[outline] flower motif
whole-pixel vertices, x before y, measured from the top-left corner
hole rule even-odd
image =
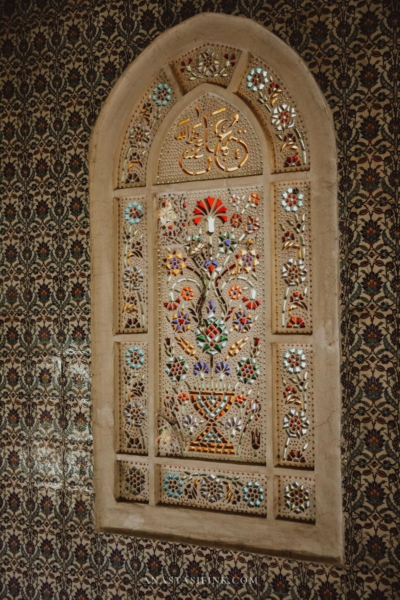
[[[304,485],[297,482],[293,482],[295,483],[290,484],[285,487],[285,495],[284,495],[286,507],[292,512],[299,514],[303,512],[310,507],[310,498],[309,491]]]
[[[301,348],[291,348],[284,353],[284,357],[283,364],[285,368],[290,374],[299,373],[306,367],[306,356],[304,352]]]
[[[181,292],[182,298],[187,301],[191,301],[194,297],[194,293],[192,288],[189,286],[187,286],[183,288]]]
[[[250,195],[250,202],[253,207],[255,207],[259,205],[260,199],[260,194],[255,192],[252,192]]]
[[[222,361],[218,363],[217,363],[215,368],[215,372],[216,374],[220,374],[221,380],[225,375],[228,376],[230,375],[230,366],[226,361]]]
[[[224,324],[220,322],[220,320],[213,317],[207,321],[206,327],[201,330],[199,328],[196,332],[196,339],[199,347],[208,354],[213,355],[220,353],[225,345],[228,338],[226,334],[226,328]]]
[[[184,392],[183,392],[178,395],[178,401],[179,399],[181,403],[185,403],[189,401],[190,398],[188,394]]]
[[[302,452],[299,450],[291,449],[287,455],[286,460],[287,462],[300,463],[304,463],[307,461],[306,460]]]
[[[231,299],[234,300],[238,300],[240,297],[242,293],[240,286],[236,285],[232,285],[228,292]]]
[[[167,257],[163,259],[163,260],[168,271],[175,276],[181,274],[186,265],[185,264],[184,260],[182,253],[177,251],[178,250],[173,250],[172,253],[168,253]]]
[[[267,72],[259,67],[255,68],[251,68],[247,76],[247,86],[251,91],[255,92],[260,91],[264,88],[268,81]]]
[[[211,197],[208,197],[204,200],[200,200],[194,210],[195,217],[193,219],[195,225],[199,225],[203,218],[206,217],[208,226],[208,233],[213,233],[215,229],[215,219],[218,218],[224,223],[226,223],[228,218],[225,214],[227,210],[223,204],[222,200]]]
[[[143,206],[136,201],[132,202],[128,203],[125,209],[125,220],[128,221],[131,225],[139,223],[143,216]]]
[[[144,416],[146,415],[146,411],[143,407],[139,400],[133,406],[131,402],[129,402],[123,412],[125,419],[126,423],[135,427],[141,427],[143,424]]]
[[[288,329],[292,328],[293,329],[301,329],[306,327],[306,324],[302,318],[303,317],[299,317],[291,316],[286,325]]]
[[[249,401],[246,407],[245,413],[246,415],[250,415],[250,421],[254,418],[257,422],[261,413],[261,404],[258,398],[253,400],[249,400]]]
[[[212,274],[218,266],[218,262],[214,259],[210,259],[210,260],[205,261],[203,266]]]
[[[207,313],[208,315],[212,314],[216,314],[217,310],[217,306],[214,300],[212,299],[210,299],[206,308]]]
[[[243,302],[244,302],[247,309],[251,310],[255,310],[261,305],[261,301],[257,299],[254,297],[249,298],[245,296],[243,298]]]
[[[246,384],[251,383],[256,380],[259,374],[259,368],[254,358],[246,358],[248,359],[243,358],[238,364],[236,368],[237,368],[237,373],[239,381]]]
[[[294,126],[295,122],[296,114],[295,109],[286,104],[282,104],[282,105],[274,108],[272,113],[271,122],[274,127],[280,132],[285,130]]]
[[[259,218],[258,217],[254,217],[248,216],[246,227],[246,232],[249,234],[253,233],[259,230],[260,228]]]
[[[243,404],[246,403],[247,399],[243,394],[238,394],[235,399],[235,403],[239,404]]]
[[[127,267],[125,270],[122,278],[124,287],[134,290],[139,290],[144,279],[144,274],[136,264],[134,267]]]
[[[236,246],[237,246],[237,242],[235,239],[234,235],[230,233],[225,233],[227,234],[221,234],[219,237],[219,252],[225,254],[226,254],[230,253],[234,251]]]
[[[174,314],[171,323],[172,329],[177,333],[179,333],[190,330],[190,319],[187,313],[182,312],[184,311],[179,311]]]
[[[251,432],[252,446],[253,450],[257,450],[260,448],[261,444],[261,435],[260,431],[256,428]]]
[[[220,59],[218,54],[210,49],[207,49],[205,52],[201,53],[198,57],[197,67],[198,73],[207,77],[211,77],[217,75],[219,71],[220,63]]]
[[[293,232],[287,231],[283,233],[282,238],[282,243],[291,242],[295,240],[295,236]]]
[[[282,267],[282,275],[286,283],[291,286],[294,285],[298,285],[304,282],[307,274],[307,270],[304,265],[304,261],[301,259],[296,259],[290,258]]]
[[[168,497],[178,498],[183,492],[183,483],[180,479],[178,475],[169,473],[163,480],[163,488],[167,493]]]
[[[230,201],[233,206],[239,206],[241,202],[241,197],[237,194],[232,194]]]
[[[129,134],[129,138],[132,145],[141,148],[146,148],[150,142],[151,134],[151,128],[147,123],[143,122],[139,122],[130,130]]]
[[[210,503],[214,503],[221,499],[225,496],[225,492],[224,483],[218,478],[214,474],[210,474],[205,477],[203,477],[200,483],[200,492],[202,497]]]
[[[298,208],[303,207],[303,201],[304,195],[296,188],[288,187],[282,194],[281,206],[288,212],[297,212]]]
[[[255,271],[255,266],[259,263],[258,259],[258,255],[256,255],[255,250],[248,250],[242,249],[238,255],[236,255],[238,262],[239,272],[243,270],[247,273],[251,271]]]
[[[299,438],[305,435],[308,431],[309,425],[309,421],[306,415],[303,411],[296,411],[295,409],[291,409],[288,414],[285,415],[283,419],[283,427],[286,431],[288,436],[292,438]]]
[[[180,381],[185,379],[188,367],[185,360],[181,357],[172,357],[167,363],[166,372],[173,381]]]
[[[231,223],[234,228],[238,228],[242,223],[242,215],[239,213],[234,213],[231,217]]]
[[[168,84],[164,83],[159,83],[158,86],[153,89],[153,101],[159,106],[165,106],[171,101],[172,95],[172,91]]]
[[[243,500],[251,507],[259,507],[264,500],[264,490],[257,481],[255,482],[249,481],[243,488]]]
[[[196,415],[189,414],[184,417],[182,421],[182,424],[185,429],[189,429],[190,433],[192,433],[194,428],[198,428],[199,427],[199,423],[198,419]]]
[[[209,367],[208,363],[200,360],[194,364],[193,371],[195,376],[199,375],[203,378],[205,374],[209,374]]]
[[[128,348],[125,354],[125,359],[126,363],[130,368],[135,369],[140,369],[144,363],[145,359],[143,349],[138,346],[135,346]]]
[[[235,313],[233,324],[233,329],[239,332],[247,332],[251,329],[252,325],[252,320],[245,310],[240,310]]]
[[[228,419],[227,420],[225,426],[226,429],[231,431],[231,435],[234,436],[238,433],[240,433],[242,429],[242,421],[236,417],[232,417]]]

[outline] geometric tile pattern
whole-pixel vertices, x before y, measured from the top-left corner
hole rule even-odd
[[[278,518],[289,520],[304,521],[315,523],[315,479],[310,477],[279,476],[277,477],[278,489],[278,510],[277,514]]]
[[[2,370],[0,406],[1,460],[0,550],[1,564],[0,592],[3,598],[52,598],[80,600],[120,599],[141,594],[161,598],[272,598],[328,598],[332,600],[397,600],[400,593],[398,414],[400,398],[399,363],[399,215],[397,158],[399,154],[398,41],[398,3],[394,0],[382,2],[288,2],[284,0],[247,3],[225,0],[166,3],[112,2],[5,2],[1,5],[2,39],[0,48],[1,176],[1,309],[2,329],[1,350]],[[310,69],[329,102],[335,124],[338,154],[342,303],[341,310],[343,411],[342,415],[343,495],[346,537],[346,568],[149,540],[97,532],[93,521],[93,484],[90,392],[88,162],[89,137],[101,106],[126,66],[165,29],[204,10],[252,17],[294,48]],[[195,579],[188,585],[185,574]]]

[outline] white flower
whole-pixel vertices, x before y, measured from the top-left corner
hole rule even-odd
[[[293,212],[297,212],[298,208],[299,208],[303,205],[303,201],[304,195],[296,188],[289,187],[286,191],[282,193],[282,198],[281,204],[284,209],[288,212],[292,211]]]
[[[286,104],[282,104],[281,106],[278,106],[273,109],[271,120],[272,125],[279,131],[285,130],[294,126],[295,122],[296,113],[294,108]]]
[[[242,421],[236,417],[231,417],[233,418],[229,418],[226,422],[226,430],[230,429],[232,435],[233,437],[236,433],[240,433],[242,429]]]
[[[259,67],[254,69],[254,68],[250,70],[247,76],[247,87],[251,89],[251,90],[255,92],[264,88],[268,80],[267,77],[267,71],[263,70]]]
[[[306,356],[304,352],[301,348],[290,348],[289,351],[284,353],[284,357],[283,364],[287,371],[292,374],[301,372],[306,366]]]
[[[182,421],[182,424],[185,429],[189,428],[190,433],[192,433],[194,429],[198,427],[199,426],[199,422],[197,418],[197,416],[190,414],[184,417]]]

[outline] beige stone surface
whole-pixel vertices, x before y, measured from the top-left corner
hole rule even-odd
[[[92,306],[93,404],[95,462],[96,522],[99,530],[130,533],[140,536],[197,543],[321,561],[340,563],[343,557],[343,534],[340,467],[340,406],[338,296],[338,237],[336,148],[331,114],[312,76],[298,55],[274,35],[259,25],[244,18],[205,13],[183,23],[159,36],[127,69],[115,86],[101,112],[92,136],[90,155],[90,207],[92,282],[91,286]],[[273,293],[271,289],[265,326],[268,340],[267,364],[272,363],[272,343],[311,343],[314,347],[315,441],[315,470],[308,473],[315,477],[315,524],[276,520],[278,496],[275,484],[276,476],[297,475],[294,470],[274,467],[273,444],[273,379],[265,393],[269,413],[267,465],[262,472],[267,476],[267,518],[157,505],[158,495],[155,483],[159,465],[182,465],[181,459],[156,457],[154,429],[149,435],[149,456],[134,457],[118,454],[118,378],[114,356],[114,343],[140,340],[157,345],[156,323],[151,323],[147,334],[114,335],[116,300],[116,228],[113,201],[114,196],[129,197],[133,190],[119,190],[117,185],[119,156],[126,130],[137,103],[160,69],[183,54],[204,43],[219,43],[240,49],[242,54],[227,90],[218,87],[218,93],[243,110],[255,126],[257,119],[243,101],[233,94],[247,65],[248,53],[259,56],[277,72],[295,99],[307,130],[311,157],[310,171],[271,175],[267,140],[259,131],[265,169],[263,175],[240,179],[240,185],[251,183],[263,184],[266,195],[272,203],[272,187],[274,182],[311,181],[312,252],[313,256],[313,334],[304,336],[271,333]],[[144,192],[150,200],[155,191],[189,189],[193,186],[215,187],[216,181],[180,183],[163,186],[156,186],[158,158],[163,141],[170,125],[182,109],[200,93],[214,86],[205,83],[182,96],[176,78],[173,90],[178,94],[178,101],[160,126],[149,156],[146,189],[135,188],[134,194]],[[148,504],[118,502],[118,459],[148,463],[151,493]],[[157,388],[157,352],[154,352],[149,367],[150,376],[148,405],[151,415],[155,416]],[[149,294],[149,315],[155,314],[157,300],[155,292]],[[271,219],[269,246],[272,250],[273,209],[267,202],[266,211]],[[156,265],[154,244],[149,243],[150,272]],[[210,462],[187,460],[188,466],[210,468]],[[231,472],[243,472],[243,464],[224,464]],[[149,240],[154,239],[155,219],[149,218]],[[245,470],[251,473],[260,472],[260,466],[245,465]],[[265,276],[271,280],[273,255]],[[308,476],[302,470],[298,477]]]

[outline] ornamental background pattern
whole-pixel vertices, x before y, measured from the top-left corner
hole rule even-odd
[[[398,47],[399,6],[396,0],[291,0],[212,0],[161,2],[86,0],[6,0],[2,3],[1,78],[1,297],[1,393],[0,598],[112,599],[137,598],[283,599],[288,598],[393,600],[399,597],[400,546],[399,542],[400,468],[399,464],[400,338],[399,108],[398,89],[400,74]],[[343,493],[346,533],[346,568],[336,568],[234,552],[96,533],[93,522],[93,496],[89,324],[89,232],[87,163],[89,136],[101,106],[121,72],[160,32],[201,11],[218,11],[250,17],[269,28],[297,51],[313,73],[332,107],[339,151],[342,307],[343,461]],[[200,579],[185,582],[184,575]]]

